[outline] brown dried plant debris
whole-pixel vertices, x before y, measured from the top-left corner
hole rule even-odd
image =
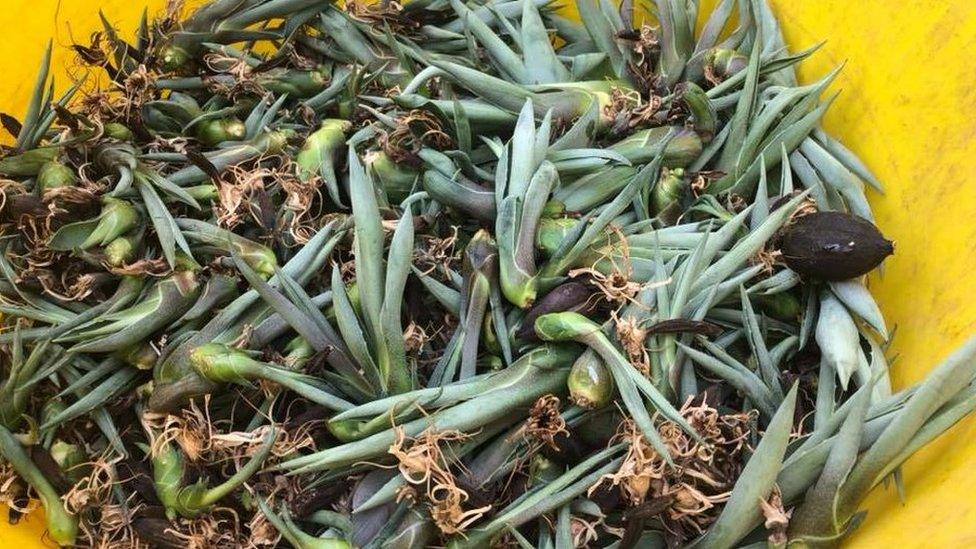
[[[217,52],[212,52],[204,55],[203,62],[207,69],[214,73],[232,76],[239,81],[251,78],[252,69],[246,61],[237,57],[232,56]]]
[[[792,213],[787,221],[787,224],[792,224],[802,217],[815,213],[819,211],[816,200],[812,197],[808,197],[803,200],[794,212]]]
[[[287,429],[282,425],[274,426],[264,425],[252,431],[224,430],[222,422],[212,422],[209,412],[209,396],[200,405],[194,400],[177,415],[152,413],[143,413],[143,420],[150,437],[152,455],[159,454],[163,445],[173,442],[177,443],[190,462],[212,463],[235,462],[251,457],[264,443],[270,430],[274,429],[276,433],[271,452],[272,459],[284,457],[300,450],[316,449],[311,433],[318,426],[314,423],[303,423]]]
[[[404,331],[403,336],[405,350],[408,355],[415,356],[419,354],[425,347],[430,339],[430,337],[422,326],[411,320]]]
[[[276,172],[276,182],[285,193],[284,208],[290,215],[286,222],[287,230],[297,244],[306,244],[324,223],[320,218],[322,213],[323,196],[321,192],[322,179],[318,176],[313,177],[306,181],[292,175],[296,172],[290,160],[285,160]],[[320,204],[319,208],[313,210],[313,204]]]
[[[317,427],[314,423],[304,423],[292,429],[286,429],[282,427],[263,426],[251,431],[234,431],[226,433],[218,433],[213,435],[213,447],[215,451],[226,456],[235,457],[248,457],[257,451],[266,439],[270,430],[275,429],[277,434],[271,450],[271,457],[280,458],[296,453],[300,450],[315,450],[315,443],[311,435],[312,430]]]
[[[618,487],[625,501],[633,507],[651,499],[670,498],[670,502],[660,516],[669,538],[679,544],[700,535],[720,514],[723,502],[727,501],[740,471],[747,438],[751,431],[754,418],[752,413],[722,414],[705,403],[693,404],[690,398],[681,409],[681,414],[705,442],[699,442],[685,433],[677,424],[667,421],[658,422],[658,430],[674,462],[672,467],[651,447],[638,427],[629,418],[622,423],[614,441],[628,441],[629,446],[623,462],[617,472],[605,475],[590,491],[595,490],[606,483]]]
[[[640,28],[633,31],[623,38],[631,40],[631,48],[635,55],[628,67],[635,80],[638,89],[649,95],[651,91],[657,87],[659,79],[657,71],[657,63],[659,56],[660,48],[656,28],[644,23]]]
[[[645,345],[649,330],[641,326],[641,320],[633,316],[625,316],[621,318],[616,312],[611,312],[611,318],[615,327],[614,334],[623,349],[630,363],[642,373],[647,376],[650,372],[651,366],[650,356]]]
[[[87,272],[90,267],[80,260],[72,257],[70,252],[60,252],[49,249],[47,243],[61,221],[59,217],[66,212],[54,202],[44,202],[41,211],[20,216],[15,226],[7,228],[17,231],[21,240],[20,245],[7,251],[8,259],[18,267],[18,284],[38,289],[61,301],[79,301],[87,297],[98,288],[104,276],[91,274]],[[0,203],[4,200],[0,191]],[[59,272],[55,273],[55,266]]]
[[[574,278],[585,275],[588,275],[587,281],[599,291],[589,299],[602,300],[619,309],[629,303],[633,303],[635,297],[641,289],[641,284],[631,280],[629,267],[626,271],[621,270],[614,265],[613,269],[608,275],[594,267],[571,269],[568,274],[569,278]],[[584,308],[592,308],[596,303],[587,303]]]
[[[77,57],[73,69],[82,68],[86,73],[91,66],[105,69],[111,79],[109,90],[99,89],[100,79],[87,79],[87,74],[70,75],[77,83],[82,84],[83,97],[79,104],[81,114],[87,114],[88,122],[99,128],[106,122],[120,119],[131,120],[138,116],[141,106],[158,95],[153,83],[159,76],[144,62],[130,70],[128,65],[115,66],[115,56],[119,48],[127,47],[124,43],[112,40],[105,32],[100,31],[92,34],[88,46],[77,44],[71,45]],[[84,120],[84,116],[75,119]]]
[[[210,455],[213,451],[214,435],[214,427],[209,416],[209,396],[204,401],[202,408],[195,401],[191,401],[188,407],[181,410],[178,415],[159,413],[147,412],[142,415],[142,420],[150,442],[150,454],[154,456],[160,454],[165,446],[173,442],[177,444],[190,462],[196,462]]]
[[[432,114],[424,110],[414,109],[400,115],[395,120],[395,128],[391,131],[383,131],[378,138],[378,142],[383,150],[391,160],[398,163],[402,162],[413,165],[419,164],[418,154],[422,147],[426,146],[441,150],[448,149],[453,146],[453,139],[442,129],[440,121]]]
[[[249,539],[249,547],[276,547],[282,538],[281,534],[268,519],[264,513],[255,513],[248,522],[247,529],[250,534]]]
[[[83,539],[86,541],[85,546],[101,549],[119,549],[123,548],[134,549],[149,549],[150,545],[140,539],[132,526],[132,520],[140,506],[133,508],[116,504],[110,504],[99,507],[96,513],[87,516],[83,515],[79,525]]]
[[[77,301],[82,301],[91,295],[98,287],[100,282],[104,281],[104,273],[94,274],[88,273],[78,274],[74,274],[70,272],[61,272],[57,286],[53,286],[45,285],[44,289],[46,293],[53,296],[59,300],[68,302]]]
[[[785,266],[781,250],[777,249],[775,243],[762,249],[753,256],[750,260],[751,265],[761,265],[763,269],[762,272],[767,275],[773,274],[777,267]],[[817,204],[815,200],[807,197],[787,219],[786,225],[794,224],[799,218],[818,212]]]
[[[593,298],[601,299],[611,305],[615,310],[619,310],[628,304],[641,305],[636,300],[636,296],[642,291],[656,288],[671,283],[671,279],[641,283],[632,280],[633,270],[630,258],[630,250],[626,238],[618,227],[611,225],[606,244],[597,249],[599,256],[589,267],[570,270],[568,274],[569,278],[575,278],[579,276],[587,276],[586,280],[598,290]],[[610,264],[610,272],[606,273],[596,268],[603,260]],[[586,307],[593,307],[596,303],[589,303]],[[618,266],[618,258],[623,264]]]
[[[111,46],[105,42],[105,32],[98,31],[91,34],[89,40],[89,45],[76,44],[72,44],[71,48],[75,53],[80,63],[84,65],[96,67],[108,67]]]
[[[590,521],[578,516],[572,516],[570,520],[570,531],[572,535],[573,548],[583,548],[590,547],[591,543],[596,542],[600,535],[599,531],[599,527],[603,525],[603,519],[598,519]]]
[[[121,109],[121,116],[126,120],[131,120],[136,116],[140,116],[139,111],[145,103],[155,98],[157,94],[154,85],[157,76],[151,73],[145,65],[139,65],[136,69],[129,73],[119,87],[121,95],[117,100],[117,108]]]
[[[183,0],[166,0],[166,4],[162,16],[154,22],[154,28],[160,32],[165,33],[180,28],[186,2]]]
[[[470,509],[463,508],[470,495],[458,486],[454,475],[450,470],[450,460],[444,453],[441,443],[461,442],[469,438],[469,435],[453,430],[439,432],[429,428],[417,437],[408,437],[402,427],[394,427],[396,439],[388,452],[395,457],[398,463],[397,468],[411,486],[400,494],[401,498],[423,498],[426,502],[433,520],[442,533],[449,535],[462,533],[472,524],[481,518],[491,509],[491,505]]]
[[[610,92],[610,100],[603,108],[603,118],[612,121],[616,132],[626,132],[644,124],[651,122],[661,107],[662,101],[660,97],[652,95],[647,99],[642,98],[641,94],[636,90],[625,90],[614,86]]]
[[[253,209],[258,202],[253,198],[259,193],[265,192],[265,179],[275,177],[275,172],[268,168],[258,166],[250,169],[240,165],[229,167],[217,185],[218,201],[214,208],[218,226],[231,230],[245,221],[246,216],[257,219],[256,213]]]
[[[377,2],[372,2],[360,0],[349,0],[345,5],[346,12],[356,19],[374,25],[378,28],[388,25],[393,34],[402,35],[409,34],[421,26],[420,23],[405,16],[402,3],[392,0],[381,0]]]
[[[691,179],[690,187],[692,194],[696,199],[701,196],[707,194],[707,190],[711,182],[719,179],[726,174],[725,172],[712,170],[713,171],[701,171],[693,173]]]
[[[416,246],[413,256],[413,262],[423,273],[429,275],[437,270],[443,274],[448,270],[456,269],[460,260],[459,254],[457,250],[459,226],[452,225],[448,236],[420,235],[420,243]]]
[[[155,259],[141,259],[129,264],[118,267],[108,267],[108,271],[114,275],[123,276],[141,276],[162,277],[168,275],[172,270],[167,261],[163,258]]]
[[[217,52],[210,52],[203,57],[204,66],[213,74],[202,77],[207,90],[214,94],[233,99],[250,95],[263,96],[268,92],[255,80],[253,68],[243,59]]]
[[[404,333],[404,338],[408,355],[414,359],[422,372],[429,372],[441,359],[452,334],[457,324],[457,319],[448,313],[442,317],[433,319],[427,324],[422,326],[412,319]]]
[[[788,540],[787,533],[790,519],[792,514],[792,510],[788,511],[784,508],[781,491],[778,486],[774,486],[774,488],[767,499],[760,499],[760,507],[765,520],[764,526],[769,533],[768,542],[770,547],[785,547]]]
[[[21,514],[27,514],[32,512],[40,506],[40,502],[34,498],[24,498],[27,488],[24,482],[13,469],[9,462],[4,461],[0,466],[0,503]]]
[[[88,508],[101,508],[109,504],[112,498],[112,488],[120,482],[116,475],[115,464],[123,460],[121,456],[111,456],[103,454],[93,461],[77,465],[72,469],[89,470],[87,474],[77,481],[62,497],[66,508],[69,512],[77,514]]]
[[[156,135],[154,139],[146,144],[147,151],[151,153],[168,152],[174,152],[186,155],[190,149],[190,138],[184,137],[164,137]],[[148,163],[150,166],[154,163]]]
[[[173,527],[165,531],[179,541],[188,549],[225,549],[247,547],[249,543],[249,533],[243,529],[238,514],[233,509],[225,508],[216,508],[209,513],[193,519],[178,519]]]
[[[561,434],[568,436],[569,434],[566,428],[566,423],[560,412],[560,400],[556,395],[548,394],[539,398],[530,409],[528,418],[517,433],[530,442],[530,446],[535,450],[539,449],[545,446],[558,451],[558,446],[555,442],[555,437]]]
[[[217,182],[218,200],[215,209],[218,225],[231,230],[249,218],[265,229],[272,229],[277,223],[274,219],[275,213],[266,211],[262,206],[268,204],[267,196],[277,188],[285,192],[284,209],[284,229],[292,238],[291,243],[295,245],[306,243],[324,223],[321,208],[315,209],[315,204],[322,205],[321,180],[318,176],[305,182],[296,176],[293,163],[289,159],[267,157],[245,164],[228,167]],[[262,162],[269,159],[274,160],[271,166],[263,165]]]
[[[777,266],[781,266],[785,264],[782,258],[782,253],[780,250],[760,249],[754,256],[750,258],[750,263],[753,265],[758,265],[762,267],[762,273],[767,275],[771,274],[775,271]]]

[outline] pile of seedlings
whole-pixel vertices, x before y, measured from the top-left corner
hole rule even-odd
[[[40,504],[50,540],[64,546],[377,548],[467,547],[610,548],[834,545],[864,519],[858,505],[873,486],[900,481],[902,461],[976,408],[976,343],[969,343],[912,386],[893,392],[885,356],[890,334],[863,278],[894,250],[874,226],[863,188],[880,185],[855,155],[817,126],[834,97],[822,97],[837,73],[800,85],[793,68],[818,48],[790,53],[770,8],[761,0],[723,0],[708,14],[693,0],[661,0],[636,11],[632,1],[578,0],[574,19],[546,0],[429,0],[332,3],[326,0],[212,0],[191,11],[175,0],[159,19],[145,18],[132,39],[109,24],[74,50],[93,78],[57,93],[44,59],[30,106],[23,118],[1,117],[14,141],[0,155],[0,492],[14,519]]]

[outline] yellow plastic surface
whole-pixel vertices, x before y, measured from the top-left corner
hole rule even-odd
[[[801,78],[808,82],[845,60],[848,64],[834,86],[843,92],[828,113],[824,125],[864,159],[887,187],[886,195],[870,195],[882,231],[897,242],[896,255],[887,262],[884,276],[872,276],[871,285],[889,324],[898,328],[893,350],[899,357],[893,367],[893,383],[899,388],[916,381],[976,329],[976,171],[972,166],[976,155],[976,4],[970,0],[771,0],[794,50],[827,39],[825,47],[800,67]],[[968,419],[916,455],[904,468],[907,497],[903,506],[892,490],[877,489],[867,503],[868,519],[848,542],[847,547],[976,547],[976,420]],[[55,34],[55,67],[70,66],[74,55],[66,49],[74,40],[83,44],[98,25],[96,5],[122,29],[134,29],[143,6],[159,10],[164,0],[3,0],[0,10],[0,110],[20,116],[24,110],[47,35]],[[0,523],[0,547],[39,547],[43,518],[36,514],[16,529]]]

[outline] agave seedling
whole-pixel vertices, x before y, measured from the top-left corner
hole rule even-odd
[[[351,409],[354,405],[334,394],[329,392],[317,378],[301,374],[291,370],[256,360],[245,352],[219,344],[206,344],[195,349],[190,356],[190,360],[195,370],[202,378],[216,383],[227,382],[247,385],[256,380],[267,380],[278,384],[302,396],[312,402],[333,410],[344,411]]]
[[[377,388],[381,393],[390,394],[409,390],[412,385],[402,336],[401,303],[414,245],[414,225],[409,205],[397,223],[391,242],[389,255],[384,270],[384,239],[376,197],[371,179],[363,167],[355,151],[350,149],[349,156],[351,201],[355,223],[354,253],[362,314],[361,320],[354,312],[343,306],[344,300],[337,300],[337,305],[346,310],[336,318],[345,337],[351,337],[350,351],[356,353],[359,364],[379,383]],[[338,295],[345,292],[336,269],[333,276],[333,289]]]
[[[153,481],[158,498],[163,505],[168,516],[172,519],[178,516],[190,518],[196,517],[204,513],[243,484],[261,468],[265,459],[270,455],[277,433],[272,429],[265,438],[260,448],[231,476],[219,485],[211,487],[202,479],[190,485],[184,485],[186,472],[185,459],[181,450],[170,441],[157,448],[147,448],[152,454]]]
[[[56,250],[70,251],[75,249],[86,250],[95,246],[105,247],[115,240],[136,227],[140,219],[139,214],[133,205],[123,200],[104,197],[102,210],[96,218],[66,225],[60,228],[47,243],[50,248]]]
[[[345,147],[346,133],[352,126],[347,120],[331,119],[323,120],[319,129],[309,135],[295,159],[300,176],[307,181],[313,177],[320,177],[327,189],[331,198],[336,205],[343,207],[335,166],[336,160],[340,159]]]
[[[257,497],[256,501],[261,511],[264,515],[293,547],[304,549],[344,549],[352,547],[343,537],[337,537],[335,532],[328,532],[320,536],[313,536],[301,530],[299,526],[295,524],[287,510],[283,511],[281,515],[276,514],[263,499]]]

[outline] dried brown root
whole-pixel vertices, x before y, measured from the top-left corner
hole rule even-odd
[[[448,342],[457,324],[457,319],[446,313],[442,318],[437,319],[423,327],[418,326],[418,330],[422,331],[424,340],[423,345],[412,352],[408,351],[411,357],[416,360],[418,366],[425,372],[429,371],[442,357]],[[408,325],[408,329],[403,337],[413,339]],[[408,339],[406,344],[411,345],[415,344]]]
[[[648,93],[657,86],[659,78],[656,68],[657,60],[660,49],[656,28],[644,23],[636,32],[626,38],[632,39],[633,59],[628,68],[633,76],[639,89]]]
[[[568,274],[571,279],[581,275],[590,275],[590,283],[599,291],[599,296],[605,301],[620,308],[628,303],[635,303],[635,296],[645,287],[641,284],[631,280],[629,274],[615,269],[608,275],[594,268],[581,268],[571,270]]]
[[[344,283],[348,284],[356,282],[356,263],[354,259],[350,259],[339,264],[340,275]]]
[[[602,299],[618,310],[628,304],[642,305],[634,299],[641,291],[656,288],[660,286],[670,284],[671,280],[640,283],[632,280],[633,270],[630,258],[630,249],[625,237],[618,227],[610,225],[606,245],[599,249],[600,256],[588,267],[569,270],[568,277],[573,278],[580,276],[586,276],[588,282],[599,291],[592,299]],[[595,267],[604,260],[609,262],[611,268],[608,275]],[[586,303],[586,308],[593,307],[597,303]],[[618,266],[618,257],[623,264]]]
[[[296,244],[300,245],[308,242],[317,231],[318,227],[314,221],[321,216],[321,206],[317,211],[313,211],[313,203],[323,204],[321,189],[322,181],[319,176],[315,176],[306,181],[292,175],[295,171],[290,160],[285,160],[283,165],[276,172],[276,182],[285,193],[284,209],[291,214],[287,222],[287,230]]]
[[[92,294],[97,288],[102,277],[88,273],[78,275],[68,272],[62,272],[60,276],[60,285],[57,287],[44,286],[45,293],[53,296],[62,301],[79,301],[83,300]]]
[[[648,334],[648,330],[642,327],[640,320],[631,316],[620,318],[616,312],[611,312],[611,318],[615,326],[615,336],[625,352],[629,362],[633,365],[642,373],[646,375],[650,373],[651,365],[650,356],[645,345]]]
[[[120,110],[122,118],[129,120],[136,116],[141,116],[139,112],[145,103],[154,99],[157,93],[154,86],[157,76],[151,73],[144,64],[140,64],[136,69],[130,72],[120,86],[121,95],[117,100],[116,108]]]
[[[88,515],[83,515],[79,527],[86,542],[85,546],[96,548],[147,548],[151,546],[139,538],[132,526],[132,519],[137,513],[140,506],[130,507],[114,504],[100,506],[95,513]]]
[[[782,252],[779,250],[773,250],[763,249],[758,252],[750,259],[750,263],[754,265],[758,265],[762,267],[762,272],[768,275],[773,273],[777,266],[784,265],[782,257]]]
[[[410,30],[419,27],[418,23],[403,17],[403,4],[394,0],[382,0],[378,2],[369,2],[358,0],[352,0],[345,3],[346,12],[356,19],[382,27],[384,23],[388,24],[393,32]]]
[[[122,460],[121,455],[113,458],[103,455],[88,463],[80,464],[75,468],[90,469],[89,473],[76,482],[62,497],[66,508],[69,512],[77,514],[86,509],[93,507],[104,507],[110,503],[112,495],[112,488],[120,482],[115,473],[115,464]]]
[[[458,240],[459,226],[451,225],[451,234],[445,237],[438,237],[431,235],[422,235],[420,244],[415,248],[413,261],[424,274],[429,274],[440,269],[443,272],[455,268],[459,260],[456,248]]]
[[[239,165],[229,167],[217,185],[218,202],[214,208],[218,226],[231,230],[245,220],[245,213],[249,213],[253,216],[253,208],[257,201],[254,199],[257,193],[265,193],[265,178],[274,175],[270,169],[261,167],[250,169]]]
[[[441,442],[456,442],[466,440],[469,436],[457,431],[444,431],[440,432],[428,429],[417,437],[407,437],[402,427],[395,427],[395,440],[388,452],[398,460],[398,468],[406,480],[413,484],[428,484],[435,475],[443,474],[449,476],[448,465],[440,446]]]
[[[646,441],[643,435],[631,419],[623,421],[614,440],[629,442],[628,449],[623,462],[617,472],[604,475],[589,491],[590,495],[605,482],[609,482],[614,486],[618,487],[625,500],[632,505],[643,503],[650,493],[652,481],[662,479],[666,463],[663,458],[654,451]]]
[[[686,172],[686,174],[691,176],[690,187],[695,198],[697,198],[707,193],[707,189],[711,182],[722,178],[726,173],[720,170],[703,170],[695,172]]]
[[[416,355],[422,350],[430,339],[430,337],[423,328],[412,320],[407,326],[403,333],[403,338],[406,352],[410,355]]]
[[[802,217],[815,213],[819,211],[816,201],[811,197],[809,197],[804,200],[790,216],[786,223],[790,225]]]
[[[233,78],[233,83],[228,85],[225,79],[204,76],[204,84],[209,91],[217,95],[233,99],[243,96],[250,95],[263,96],[268,92],[255,80],[252,67],[242,59],[217,52],[211,52],[203,56],[203,63],[209,71],[215,75]]]
[[[125,111],[120,94],[116,92],[111,92],[103,90],[96,90],[92,91],[84,92],[78,104],[81,116],[84,116],[94,123],[102,125],[107,122],[121,119]]]
[[[113,274],[121,276],[143,276],[162,277],[168,275],[172,270],[164,258],[159,258],[155,259],[144,259],[138,260],[130,264],[117,267],[108,267],[108,271]]]
[[[427,494],[431,518],[442,533],[449,535],[460,534],[482,517],[491,509],[492,505],[487,505],[477,508],[464,510],[463,506],[469,498],[467,493],[452,482],[436,482],[428,490]]]
[[[275,441],[272,446],[271,455],[275,457],[284,457],[304,449],[315,449],[315,443],[311,435],[312,430],[317,426],[312,423],[304,423],[292,429],[286,429],[281,427],[263,426],[251,431],[234,431],[226,433],[217,433],[213,435],[212,447],[216,454],[237,459],[249,457],[255,453],[265,441],[271,428],[275,428],[277,433]]]
[[[190,149],[190,139],[186,137],[173,137],[167,138],[160,136],[156,136],[153,140],[146,144],[147,151],[152,153],[167,152],[175,152],[185,155]]]
[[[4,461],[0,466],[0,503],[21,514],[28,514],[40,507],[40,502],[33,498],[24,498],[27,488],[24,482],[16,473],[8,462]]]
[[[759,503],[765,520],[764,526],[769,533],[768,540],[770,547],[785,547],[788,540],[787,532],[792,512],[792,510],[788,511],[783,506],[782,495],[778,486],[775,486],[772,492],[767,499],[760,499]]]
[[[598,519],[594,521],[589,521],[577,516],[571,516],[570,529],[572,535],[573,547],[582,548],[587,547],[598,539],[600,535],[598,528],[602,525],[603,519]]]
[[[167,0],[161,17],[154,22],[154,27],[163,35],[169,34],[169,32],[180,28],[181,22],[184,18],[185,0]],[[150,39],[154,36],[150,33]]]
[[[162,452],[164,447],[172,442],[178,444],[189,461],[195,462],[210,454],[213,449],[214,428],[209,417],[209,396],[206,396],[202,410],[194,400],[176,415],[147,412],[142,415],[142,421],[150,443],[150,454],[155,456]]]
[[[57,187],[45,191],[42,198],[45,203],[63,204],[67,203],[76,204],[90,204],[95,203],[104,186],[93,182],[90,185],[87,181],[82,181],[82,185],[74,186]]]
[[[157,455],[167,443],[176,443],[189,461],[209,464],[226,463],[235,468],[256,453],[265,442],[270,430],[274,429],[276,434],[269,460],[293,454],[297,451],[308,449],[314,450],[316,446],[311,433],[320,426],[315,422],[306,422],[289,427],[282,425],[265,425],[251,431],[226,430],[226,421],[215,422],[211,420],[209,409],[209,397],[205,397],[201,406],[194,400],[177,415],[149,413],[143,414],[142,420],[149,438],[151,455]]]
[[[533,447],[537,449],[546,446],[558,451],[558,446],[555,441],[555,437],[561,434],[569,435],[566,427],[566,423],[560,412],[560,400],[556,395],[548,394],[539,398],[530,409],[528,418],[518,432],[523,437],[530,442]]]
[[[250,534],[249,539],[253,547],[276,547],[279,543],[282,537],[281,533],[269,521],[264,513],[255,513],[248,522],[247,529]]]
[[[240,81],[246,80],[251,78],[252,70],[250,66],[242,59],[217,52],[211,52],[204,55],[203,60],[204,64],[211,72],[229,75]]]
[[[241,527],[240,519],[234,509],[224,508],[216,508],[212,512],[194,519],[179,519],[173,528],[166,530],[166,532],[182,542],[189,549],[210,549],[218,547],[248,547],[249,537]]]
[[[8,206],[8,195],[23,195],[28,193],[27,188],[20,182],[7,179],[0,179],[0,214],[3,214]]]
[[[463,505],[469,500],[469,494],[458,486],[454,475],[450,470],[450,461],[445,456],[440,443],[461,442],[470,436],[454,430],[438,432],[428,428],[419,437],[408,437],[401,427],[395,427],[396,438],[388,452],[398,460],[397,468],[413,489],[403,490],[398,494],[398,498],[425,499],[433,521],[442,532],[449,535],[462,533],[491,509],[491,505],[465,510]]]
[[[624,90],[613,86],[610,92],[610,100],[603,108],[603,119],[615,121],[617,126],[623,129],[631,129],[651,121],[660,109],[662,102],[660,97],[652,95],[647,100],[643,99],[639,91],[635,90]]]
[[[702,533],[720,514],[723,502],[727,501],[741,469],[741,459],[754,418],[751,413],[722,414],[704,403],[693,404],[690,399],[681,409],[682,415],[705,442],[700,442],[686,434],[678,425],[668,421],[658,423],[658,430],[675,465],[671,466],[650,445],[631,419],[622,422],[615,440],[630,442],[623,462],[617,472],[606,475],[592,488],[591,492],[606,483],[618,487],[622,496],[631,506],[638,506],[649,500],[663,498],[670,502],[659,516],[665,528],[678,544]]]
[[[603,299],[611,304],[621,307],[628,302],[632,302],[641,288],[640,284],[630,280],[633,271],[630,259],[630,250],[626,239],[618,229],[611,225],[612,234],[607,235],[607,244],[601,251],[601,255],[590,267],[570,270],[568,274],[570,278],[587,275],[590,283],[598,289]],[[607,260],[613,269],[608,276],[594,267],[602,260]],[[623,269],[617,263],[617,254],[622,259]]]
[[[399,163],[417,164],[419,160],[417,156],[422,147],[426,146],[441,150],[447,149],[453,146],[453,139],[442,129],[440,121],[432,114],[424,110],[414,109],[398,116],[395,123],[395,128],[391,131],[380,134],[378,141],[384,152],[393,161]]]
[[[47,244],[57,227],[61,222],[60,216],[67,212],[54,201],[39,201],[35,210],[18,216],[16,226],[20,239],[19,245],[7,250],[7,257],[17,268],[17,284],[24,283],[27,287],[36,288],[61,301],[79,301],[89,296],[97,287],[102,279],[100,275],[91,275],[85,272],[90,268],[80,260],[72,257],[70,253],[51,250]],[[19,195],[11,195],[15,198],[6,197],[12,201]],[[56,265],[58,272],[53,271]]]
[[[84,46],[80,44],[74,44],[71,46],[77,57],[77,61],[84,65],[96,67],[102,67],[108,65],[110,51],[108,46],[104,43],[104,32],[93,32],[90,37],[89,46]]]

